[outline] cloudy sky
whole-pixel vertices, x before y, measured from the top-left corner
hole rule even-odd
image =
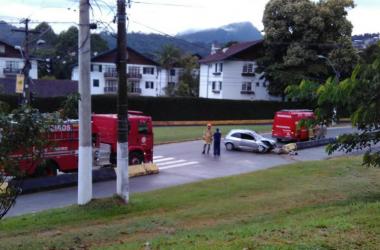
[[[162,32],[174,35],[179,32],[196,29],[201,29],[221,26],[229,23],[236,22],[249,21],[259,29],[263,30],[262,19],[263,11],[268,0],[235,0],[233,1],[221,0],[132,0],[131,8],[127,10],[129,15],[129,31],[156,32]],[[0,0],[1,5],[0,12],[0,20],[11,21],[15,23],[21,18],[28,17],[34,21],[49,21],[57,33],[69,26],[78,22],[78,0]],[[380,32],[380,14],[380,0],[356,0],[356,7],[349,11],[348,19],[354,24],[353,34],[368,33],[375,33]],[[98,26],[102,29],[113,30],[115,27],[112,22],[115,11],[116,0],[91,0],[92,6],[92,13],[91,18],[95,21],[103,22]]]

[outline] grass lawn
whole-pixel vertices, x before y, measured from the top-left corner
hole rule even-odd
[[[205,126],[170,126],[166,127],[154,127],[154,140],[155,144],[170,142],[175,142],[180,141],[201,139],[205,128]],[[272,127],[271,125],[222,125],[220,126],[214,126],[213,129],[220,128],[222,133],[222,135],[226,135],[231,129],[235,129],[239,128],[244,129],[250,129],[261,133],[264,132],[270,132]]]
[[[379,249],[380,243],[380,169],[366,168],[360,165],[360,158],[340,158],[331,160],[296,164],[243,175],[206,181],[147,193],[131,195],[131,204],[125,206],[116,198],[97,200],[83,207],[73,206],[30,215],[6,219],[0,222],[0,249],[234,249]]]

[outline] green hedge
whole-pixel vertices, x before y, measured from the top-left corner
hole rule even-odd
[[[256,101],[217,100],[200,98],[160,97],[129,97],[128,103],[130,110],[138,110],[152,116],[155,121],[174,121],[197,120],[227,120],[272,119],[276,111],[283,109],[311,108],[303,103],[288,102]],[[95,113],[116,113],[116,96],[106,95],[98,95],[92,97],[92,111]],[[44,112],[48,112],[58,110],[64,100],[64,96],[57,98],[36,98],[33,102],[33,106]],[[4,96],[0,96],[1,100],[8,102],[14,108],[17,104],[17,97]]]

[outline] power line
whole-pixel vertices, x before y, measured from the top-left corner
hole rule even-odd
[[[200,8],[200,6],[188,5],[181,4],[167,3],[161,2],[163,3],[155,2],[138,1],[130,1],[133,3],[140,4],[151,5],[166,6],[177,7],[194,8]]]

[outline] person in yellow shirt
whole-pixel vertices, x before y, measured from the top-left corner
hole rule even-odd
[[[206,152],[206,147],[207,149],[207,154],[209,154],[210,149],[212,142],[213,133],[211,127],[212,127],[211,124],[207,124],[207,126],[203,134],[203,138],[204,142],[202,154],[205,154]]]

